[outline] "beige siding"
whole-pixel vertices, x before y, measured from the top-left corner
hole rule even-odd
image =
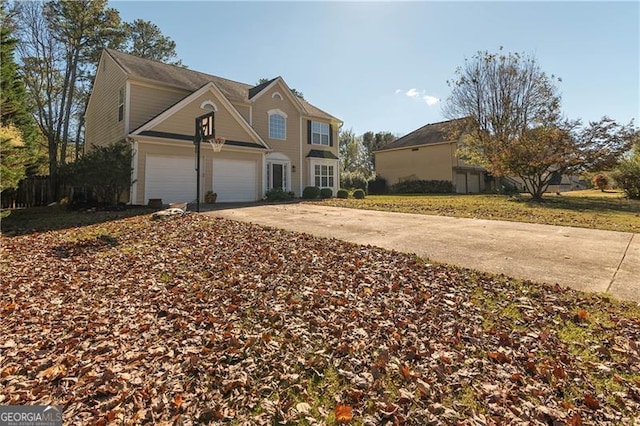
[[[250,107],[249,105],[239,104],[233,104],[233,105],[240,114],[249,125],[251,122],[250,111]]]
[[[450,143],[441,144],[379,152],[375,154],[376,166],[376,172],[387,180],[388,184],[392,185],[404,178],[414,177],[420,180],[443,180],[452,181],[452,158],[452,150],[455,151]]]
[[[137,199],[140,204],[144,200],[145,190],[144,186],[145,182],[144,175],[145,177],[146,155],[160,155],[193,158],[195,167],[196,159],[193,144],[189,142],[178,142],[174,144],[159,144],[153,141],[147,141],[139,138],[137,164],[138,171],[137,192]],[[249,160],[255,161],[257,165],[257,178],[255,184],[256,194],[262,194],[262,181],[264,173],[261,153],[231,151],[223,149],[220,153],[214,153],[207,149],[203,146],[201,161],[201,165],[203,172],[201,183],[202,187],[202,195],[211,190],[213,175],[212,169],[213,157],[220,159],[226,159]]]
[[[137,83],[132,81],[130,85],[130,101],[131,105],[130,126],[130,131],[133,131],[174,104],[190,94],[188,91],[156,87],[147,84]]]
[[[107,53],[103,53],[92,90],[90,101],[86,113],[86,124],[85,137],[86,147],[90,149],[91,145],[104,146],[122,140],[125,136],[125,124],[126,118],[119,122],[118,120],[119,90],[126,87],[126,75]],[[128,112],[125,107],[125,117]]]
[[[199,107],[204,101],[209,100],[213,101],[219,109],[215,116],[215,120],[216,136],[223,137],[230,140],[248,142],[255,142],[249,133],[225,107],[222,101],[214,97],[213,93],[205,93],[151,129],[155,131],[180,134],[185,135],[193,135],[195,131],[195,118],[208,112],[210,110],[204,110]]]
[[[297,194],[301,193],[299,173],[301,172],[300,157],[300,149],[301,143],[300,134],[300,113],[297,108],[286,95],[286,88],[279,83],[272,88],[261,95],[255,102],[253,106],[252,117],[253,127],[260,136],[270,145],[274,152],[282,153],[288,157],[296,170],[291,177],[291,190]],[[268,111],[278,109],[287,115],[286,124],[286,140],[273,139],[269,138],[269,118]],[[282,100],[272,97],[275,92],[279,92],[282,96]],[[306,135],[305,131],[302,136]]]

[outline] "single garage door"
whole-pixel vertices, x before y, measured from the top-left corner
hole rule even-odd
[[[150,198],[161,198],[164,204],[175,202],[190,202],[196,199],[196,183],[195,158],[189,157],[175,157],[147,155],[146,159],[145,180],[145,205]]]
[[[217,202],[235,202],[254,201],[257,199],[256,194],[257,162],[250,160],[241,160],[213,159],[213,189],[217,194]]]
[[[467,193],[467,178],[466,173],[458,172],[457,172],[455,177],[456,181],[455,184],[457,193]]]
[[[469,173],[468,178],[468,188],[467,188],[469,193],[479,193],[480,191],[480,175],[477,173]]]

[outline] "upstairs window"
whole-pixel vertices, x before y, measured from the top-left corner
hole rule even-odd
[[[330,146],[330,128],[329,124],[317,122],[313,121],[311,125],[311,144]]]
[[[125,89],[121,88],[119,92],[118,113],[118,122],[120,122],[124,119],[124,115],[125,95]]]
[[[283,112],[279,110],[272,110],[268,112],[269,116],[269,138],[274,139],[286,140],[286,121],[287,115]]]

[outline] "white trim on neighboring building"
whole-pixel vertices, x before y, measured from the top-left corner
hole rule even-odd
[[[124,110],[125,108],[124,115],[125,125],[124,129],[125,131],[125,135],[129,134],[130,128],[130,112],[131,88],[130,81],[127,79],[125,86],[125,101]]]

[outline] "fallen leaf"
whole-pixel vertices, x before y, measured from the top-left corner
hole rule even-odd
[[[339,404],[335,408],[335,418],[338,423],[348,423],[352,421],[353,415],[353,409],[351,406]]]

